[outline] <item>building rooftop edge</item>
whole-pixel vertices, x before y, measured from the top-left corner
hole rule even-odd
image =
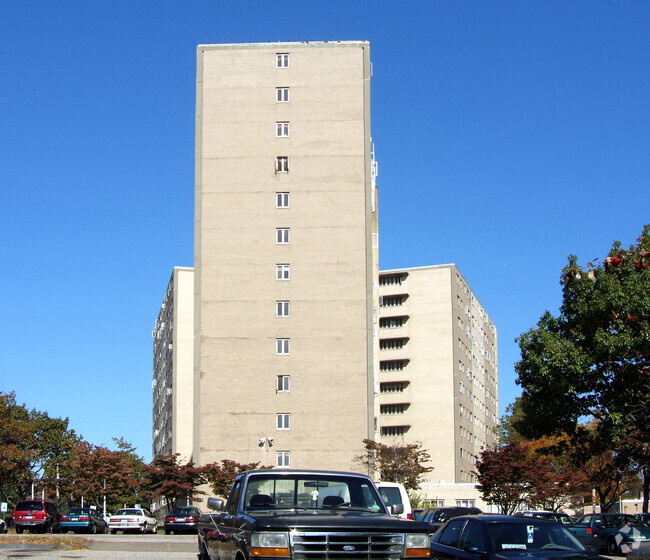
[[[400,272],[404,271],[417,270],[431,269],[440,268],[446,268],[453,267],[458,268],[455,263],[449,263],[447,264],[429,265],[413,267],[406,267],[382,270],[382,269],[379,270],[379,274],[383,274]]]
[[[370,45],[370,41],[366,40],[325,40],[323,41],[272,41],[264,42],[242,43],[204,43],[197,45],[197,49],[214,49],[239,48],[243,47],[254,48],[274,46],[316,45],[315,46],[338,44],[345,45]]]

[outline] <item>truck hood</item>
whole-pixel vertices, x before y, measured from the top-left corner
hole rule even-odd
[[[254,517],[249,517],[249,521],[254,525],[254,530],[266,530],[333,531],[365,532],[369,531],[394,532],[408,532],[427,533],[431,531],[428,524],[377,513],[354,511],[330,511],[316,510],[308,512],[284,510],[284,511],[255,512]]]

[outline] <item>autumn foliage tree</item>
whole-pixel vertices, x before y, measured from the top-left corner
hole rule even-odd
[[[134,488],[139,484],[131,456],[122,450],[113,451],[104,446],[97,446],[82,440],[73,450],[69,460],[65,466],[63,485],[66,490],[66,501],[71,505],[80,505],[82,500],[84,504],[95,506],[101,510],[106,499],[107,510],[113,511],[126,503],[130,504],[139,501],[134,494]]]
[[[484,500],[497,506],[502,514],[509,515],[515,512],[521,504],[525,503],[526,497],[534,491],[537,472],[541,466],[541,460],[532,457],[528,449],[520,443],[511,443],[494,450],[484,450],[476,464],[478,483],[476,487],[481,493]]]
[[[594,420],[593,428],[599,449],[608,449],[617,468],[634,467],[644,475],[644,511],[648,511],[650,450],[650,352],[650,228],[646,225],[636,244],[624,250],[619,242],[614,243],[607,257],[599,264],[589,263],[584,267],[579,266],[575,256],[571,256],[561,275],[563,290],[559,316],[545,312],[535,327],[518,337],[522,357],[515,367],[523,390],[521,398],[524,420],[516,424],[517,430],[530,438],[562,432],[569,434],[577,445],[581,444],[579,427],[585,418]]]
[[[421,443],[401,444],[386,445],[369,439],[364,439],[363,442],[366,450],[365,454],[355,457],[354,461],[363,464],[371,475],[375,475],[380,481],[402,483],[407,490],[415,491],[419,489],[422,478],[425,474],[433,470],[432,466],[425,465],[430,461],[430,454],[423,449]]]
[[[208,484],[215,495],[226,498],[235,479],[241,473],[249,470],[266,469],[273,468],[270,466],[260,466],[260,462],[248,463],[241,463],[228,459],[224,459],[219,462],[210,463],[202,467],[202,473],[206,483]]]
[[[144,468],[146,486],[151,490],[151,499],[162,498],[168,510],[175,506],[178,500],[201,501],[200,496],[206,493],[198,488],[205,482],[202,467],[198,467],[192,462],[183,463],[179,461],[180,453],[169,455],[156,455],[151,463]]]

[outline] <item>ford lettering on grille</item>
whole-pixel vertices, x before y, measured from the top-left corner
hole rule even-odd
[[[292,560],[321,560],[325,559],[340,560],[400,560],[403,554],[404,540],[403,534],[387,533],[336,533],[314,532],[302,532],[298,533],[291,533]]]

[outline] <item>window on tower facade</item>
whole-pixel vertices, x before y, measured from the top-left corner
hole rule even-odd
[[[285,301],[278,300],[276,303],[276,317],[290,317],[290,301]]]
[[[276,228],[276,244],[289,244],[290,240],[290,228]]]
[[[276,264],[276,280],[290,280],[290,264]]]
[[[291,467],[290,455],[290,451],[277,451],[276,454],[276,467]]]
[[[289,102],[289,88],[287,87],[280,87],[276,88],[276,101],[280,103],[281,102]]]
[[[290,375],[278,375],[276,378],[276,392],[290,392]]]
[[[280,339],[276,339],[276,355],[290,355],[290,339],[278,338]]]
[[[289,156],[276,156],[276,164],[275,168],[277,173],[289,173]]]
[[[279,137],[289,137],[289,122],[284,121],[280,122],[276,122],[276,136]]]
[[[288,68],[289,66],[289,54],[287,53],[277,53],[276,56],[276,67],[279,68]]]
[[[290,205],[290,193],[286,192],[276,192],[276,208],[288,208]]]
[[[280,413],[276,415],[276,429],[281,430],[290,430],[290,414],[286,413]]]

